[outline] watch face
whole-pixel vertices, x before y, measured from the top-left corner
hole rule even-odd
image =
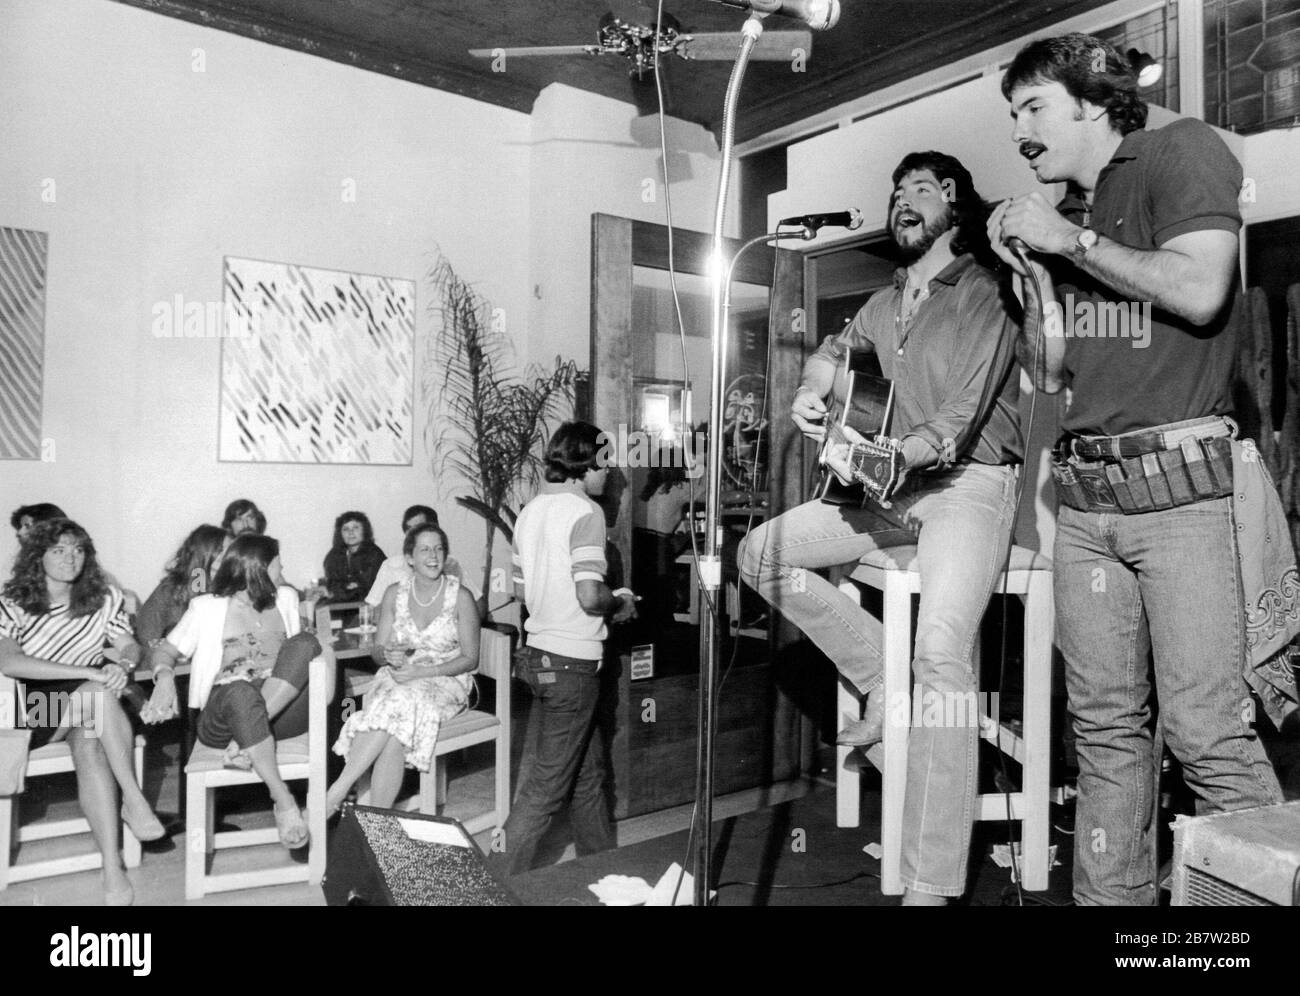
[[[1085,229],[1078,235],[1077,242],[1081,249],[1086,250],[1091,248],[1098,242],[1098,233],[1091,229]]]

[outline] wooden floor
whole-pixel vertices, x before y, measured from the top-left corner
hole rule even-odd
[[[141,866],[130,871],[138,905],[175,906],[324,906],[322,890],[304,883],[216,894],[190,903],[185,900],[183,834],[178,833],[172,840],[145,852]],[[14,884],[0,894],[0,906],[94,906],[103,901],[99,871],[92,871]],[[490,809],[493,785],[490,744],[483,751],[469,750],[451,759],[448,803],[443,815],[462,819]],[[178,812],[177,744],[165,743],[147,749],[145,793],[163,818]],[[72,775],[33,780],[23,801],[22,820],[79,816]],[[218,795],[221,822],[244,829],[273,825],[267,793],[260,785],[228,790]],[[809,791],[809,783],[797,782],[720,798],[715,804],[715,817],[723,819],[802,797]],[[617,830],[620,847],[677,832],[688,825],[691,807],[683,806],[619,823]],[[216,858],[220,870],[245,870],[283,862],[284,850],[276,845],[219,852]],[[89,851],[90,836],[29,843],[19,852],[18,861]],[[562,847],[553,841],[538,853],[543,860],[569,861],[574,857],[572,846]],[[490,832],[476,838],[485,851],[490,844]]]

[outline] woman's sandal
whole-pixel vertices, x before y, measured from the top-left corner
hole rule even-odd
[[[129,880],[123,888],[111,890],[104,886],[104,906],[109,907],[121,907],[134,905],[134,890]]]
[[[288,850],[296,850],[308,844],[310,835],[301,811],[296,804],[288,810],[273,809],[280,841]]]

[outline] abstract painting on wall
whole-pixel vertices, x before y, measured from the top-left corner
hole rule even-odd
[[[48,235],[42,232],[0,227],[0,459],[41,459],[45,296]]]
[[[413,450],[413,362],[416,288],[413,281],[226,256],[223,279],[225,334],[222,340],[219,459],[223,461],[387,465],[411,465]]]

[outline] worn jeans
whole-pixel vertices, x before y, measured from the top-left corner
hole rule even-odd
[[[845,679],[865,695],[882,681],[883,626],[879,620],[813,570],[854,563],[874,549],[915,543],[922,584],[913,663],[915,694],[921,702],[966,703],[974,701],[977,682],[971,662],[982,618],[1007,559],[1014,507],[1014,474],[1011,467],[970,464],[941,475],[916,475],[887,509],[840,507],[812,500],[758,527],[744,541],[740,555],[740,576],[811,639],[830,658]],[[944,710],[944,719],[921,723],[910,732],[901,877],[906,888],[937,895],[958,897],[965,889],[976,785],[977,717],[971,709]]]
[[[553,817],[568,803],[570,825],[579,857],[614,847],[615,839],[605,788],[606,774],[603,736],[595,719],[600,683],[597,661],[586,661],[525,647],[515,655],[515,674],[530,687],[534,698],[529,716],[522,767],[523,780],[503,831],[508,874],[520,874],[532,868],[536,850]]]
[[[1282,801],[1278,782],[1252,727],[1252,700],[1243,676],[1245,628],[1231,501],[1227,498],[1134,515],[1086,512],[1060,507],[1054,561],[1057,642],[1063,654],[1080,771],[1075,833],[1074,892],[1080,905],[1154,905],[1158,899],[1153,831],[1157,792],[1152,720],[1157,699],[1162,730],[1203,812],[1226,811]]]

